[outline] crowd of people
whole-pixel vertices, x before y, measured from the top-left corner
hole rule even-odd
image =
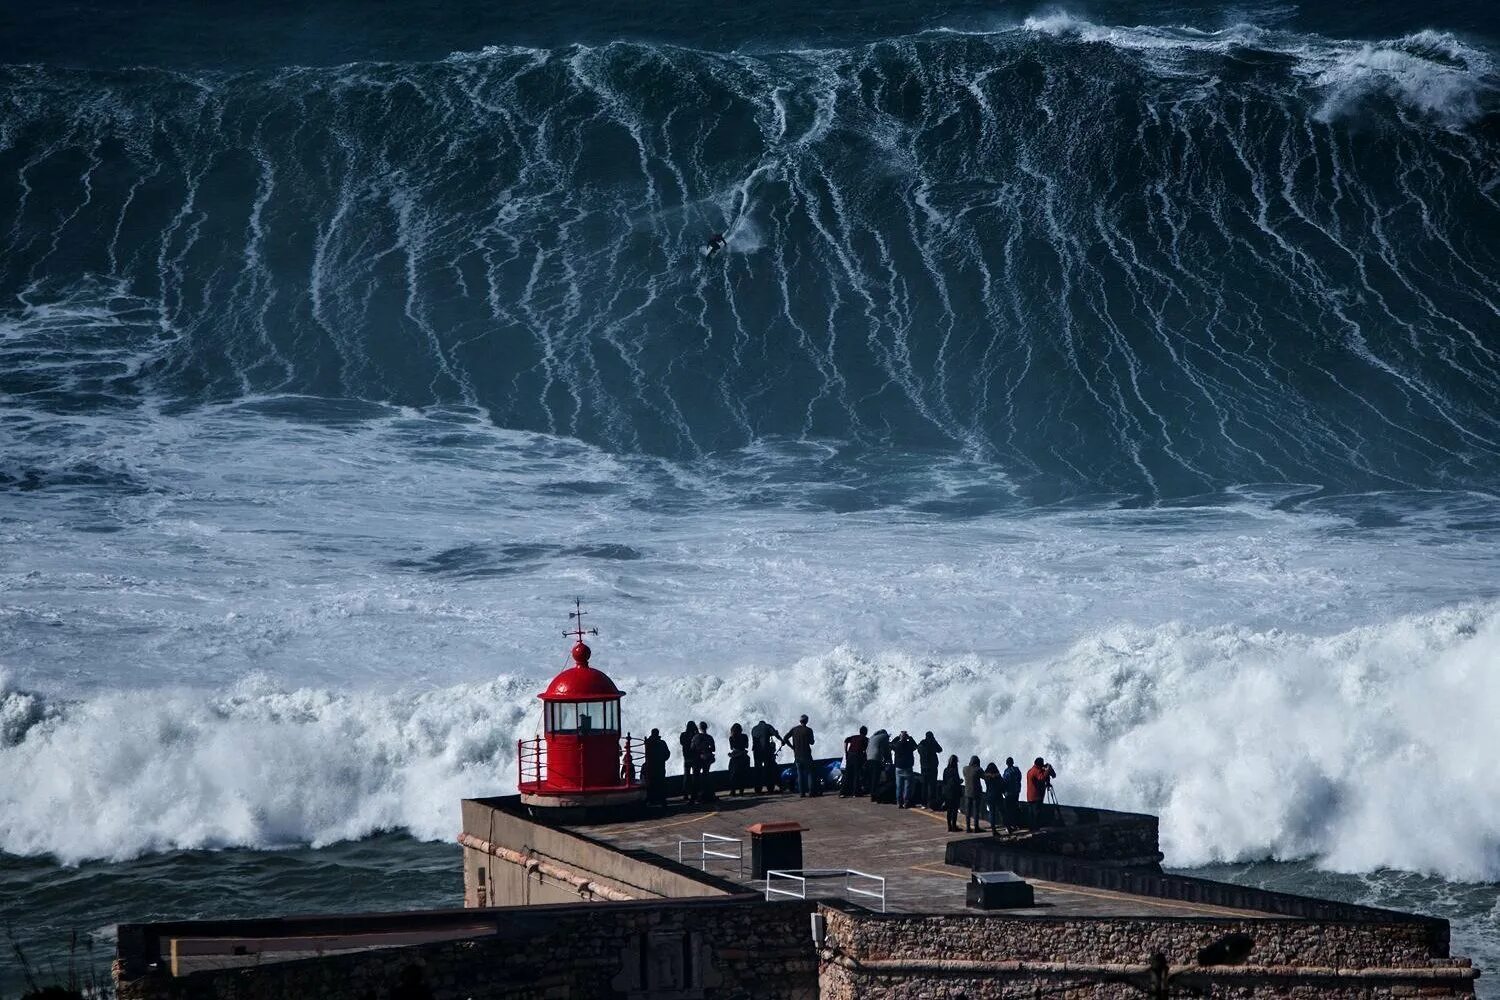
[[[1002,769],[993,760],[984,766],[976,754],[963,766],[955,753],[942,760],[944,748],[929,730],[919,742],[903,729],[893,738],[885,728],[872,734],[865,725],[845,739],[836,787],[840,797],[868,796],[872,801],[945,812],[949,831],[959,832],[958,818],[962,814],[965,832],[982,832],[987,821],[992,832],[1047,826],[1056,805],[1051,786],[1057,770],[1040,756],[1024,774],[1009,756]],[[763,718],[747,732],[739,722],[729,728],[726,790],[732,796],[796,791],[800,797],[824,795],[826,781],[814,762],[815,735],[805,714],[784,735]],[[709,778],[719,750],[707,722],[688,722],[677,740],[683,768],[682,799],[693,804],[716,801],[714,782]],[[658,729],[653,729],[644,744],[640,781],[646,786],[648,804],[665,807],[668,800],[666,782],[668,762],[674,755]],[[777,755],[784,749],[792,750],[792,765],[785,781]],[[632,758],[626,756],[626,780],[635,780]]]

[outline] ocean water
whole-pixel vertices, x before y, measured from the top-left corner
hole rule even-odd
[[[626,688],[626,728],[810,717],[830,744],[859,723],[934,730],[951,751],[1055,759],[1063,799],[1158,812],[1170,868],[1448,917],[1457,951],[1500,968],[1500,450],[1500,22],[1486,3],[1259,4],[613,4],[603,11],[531,1],[480,14],[424,4],[275,5],[251,15],[69,4],[0,19],[0,919],[38,964],[65,967],[72,932],[105,962],[119,921],[456,904],[458,798],[513,789],[515,740],[537,730],[536,693],[566,660],[566,611],[581,596],[601,630],[594,659]],[[24,980],[6,949],[0,996]],[[727,253],[701,258],[709,233],[727,234]]]

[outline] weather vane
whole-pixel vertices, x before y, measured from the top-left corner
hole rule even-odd
[[[583,618],[588,612],[583,611],[581,607],[581,598],[575,598],[575,611],[569,613],[569,617],[574,623],[574,627],[562,633],[566,637],[570,636],[575,638],[577,642],[582,643],[585,635],[599,635],[597,627],[583,629]]]

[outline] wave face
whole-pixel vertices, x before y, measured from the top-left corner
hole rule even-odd
[[[223,74],[0,67],[0,301],[0,390],[44,410],[73,412],[163,400],[188,407],[276,393],[482,408],[501,428],[567,435],[613,450],[686,460],[771,438],[836,439],[854,447],[948,452],[995,464],[1033,497],[1101,491],[1160,498],[1247,482],[1315,482],[1334,488],[1490,488],[1500,467],[1500,103],[1491,53],[1438,31],[1373,44],[1259,29],[1112,28],[1055,14],[991,33],[932,32],[842,49],[729,54],[652,44],[490,49],[423,64],[370,64]],[[731,252],[707,263],[696,253],[707,233],[725,231]]]
[[[1500,604],[1443,611],[1325,637],[1238,628],[1118,627],[1081,640],[1058,655],[1004,666],[973,656],[942,661],[896,653],[867,658],[843,646],[780,668],[769,664],[720,677],[627,677],[626,727],[668,729],[687,717],[748,723],[806,710],[829,746],[861,723],[933,730],[949,749],[993,759],[1043,752],[1059,766],[1062,798],[1160,813],[1164,847],[1173,865],[1316,856],[1333,870],[1363,872],[1395,867],[1463,880],[1500,880],[1500,811],[1488,766],[1498,749],[1485,735],[1500,706],[1500,690],[1488,679],[1500,639]],[[514,739],[535,733],[536,695],[545,677],[507,677],[409,695],[365,695],[283,687],[259,677],[222,691],[111,692],[57,705],[0,682],[0,850],[20,854],[54,852],[64,860],[203,846],[324,844],[397,827],[441,841],[451,837],[456,798],[514,790]]]

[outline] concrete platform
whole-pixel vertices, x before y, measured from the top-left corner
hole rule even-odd
[[[834,795],[804,798],[785,793],[780,795],[722,796],[714,805],[691,807],[674,803],[665,814],[624,822],[566,828],[618,848],[646,850],[676,861],[679,840],[696,841],[704,833],[740,838],[744,843],[745,869],[742,875],[734,862],[710,859],[706,871],[752,889],[763,889],[763,882],[749,879],[750,840],[745,828],[754,823],[796,821],[808,829],[803,835],[804,868],[855,869],[886,877],[886,910],[912,913],[981,912],[964,907],[968,869],[944,863],[949,841],[971,839],[976,835],[947,832],[945,815],[915,808],[902,810],[864,798],[841,799]],[[1265,917],[1266,913],[1027,879],[1036,888],[1034,908],[992,911],[993,915],[1075,916]],[[842,879],[809,884],[810,897],[842,897]],[[692,844],[684,849],[684,861],[697,866],[698,850]],[[858,898],[867,906],[875,901]]]

